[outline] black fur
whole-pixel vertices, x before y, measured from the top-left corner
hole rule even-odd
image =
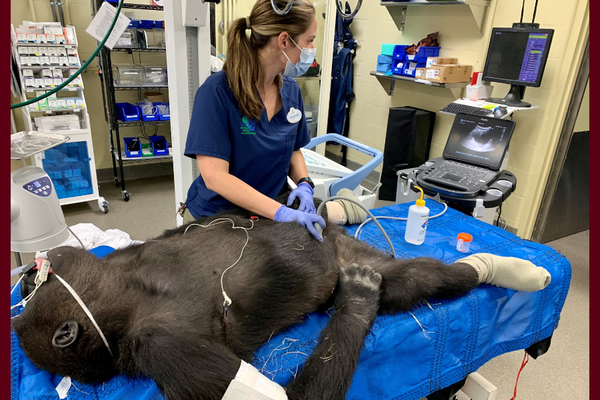
[[[51,274],[21,314],[13,320],[13,326],[28,357],[41,368],[85,382],[102,382],[117,374],[152,376],[169,400],[220,399],[239,368],[241,358],[250,362],[256,349],[266,342],[272,334],[302,320],[303,316],[328,304],[334,304],[334,314],[317,347],[298,376],[286,390],[290,400],[344,399],[358,361],[361,345],[377,313],[404,311],[427,299],[461,295],[477,285],[477,272],[466,264],[446,265],[434,259],[397,260],[347,235],[342,227],[330,223],[324,231],[322,243],[314,239],[303,226],[293,223],[279,223],[261,218],[249,232],[250,239],[240,262],[224,275],[225,290],[233,302],[224,318],[220,279],[222,272],[238,258],[247,237],[242,229],[233,230],[230,222],[204,229],[193,225],[184,236],[187,226],[172,230],[151,241],[113,252],[101,260],[80,249],[64,247],[52,250],[48,254],[54,270],[74,288],[91,311],[107,338],[113,353],[111,357],[91,322],[60,282]],[[69,346],[55,347],[52,343],[57,330],[63,335],[61,343],[70,342],[67,321],[76,321],[77,338]],[[251,227],[247,212],[236,212],[201,220],[205,224],[218,217],[231,218],[237,226]]]

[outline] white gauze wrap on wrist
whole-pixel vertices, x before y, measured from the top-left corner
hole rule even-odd
[[[270,380],[259,372],[255,367],[241,360],[241,364],[235,378],[231,382],[222,400],[288,400],[285,390],[278,384]]]

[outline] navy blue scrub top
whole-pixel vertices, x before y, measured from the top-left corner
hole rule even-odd
[[[269,122],[265,109],[258,121],[249,119],[241,114],[236,100],[228,84],[225,73],[221,71],[209,77],[196,93],[192,115],[184,155],[196,160],[196,155],[204,155],[219,158],[229,162],[229,173],[240,179],[261,193],[271,198],[278,196],[286,184],[292,153],[309,143],[310,137],[305,117],[301,90],[294,79],[284,76],[282,88],[280,92],[283,105],[280,111]],[[196,218],[213,215],[236,206],[215,192],[208,189],[200,175],[188,189],[187,206],[192,215]],[[287,116],[292,107],[301,111],[302,119],[295,123],[289,122]]]

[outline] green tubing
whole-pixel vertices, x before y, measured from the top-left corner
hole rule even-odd
[[[83,70],[87,68],[89,64],[93,61],[107,41],[118,19],[124,0],[120,0],[117,8],[116,13],[109,30],[101,42],[86,63],[82,65],[80,69],[67,80],[57,87],[46,93],[45,94],[18,104],[11,105],[11,110],[25,106],[34,103],[43,99],[59,91],[65,87],[77,77],[81,74]]]

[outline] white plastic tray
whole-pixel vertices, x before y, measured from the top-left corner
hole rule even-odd
[[[70,138],[66,135],[35,131],[29,132],[20,132],[11,135],[11,159],[16,160],[24,159],[68,141]]]

